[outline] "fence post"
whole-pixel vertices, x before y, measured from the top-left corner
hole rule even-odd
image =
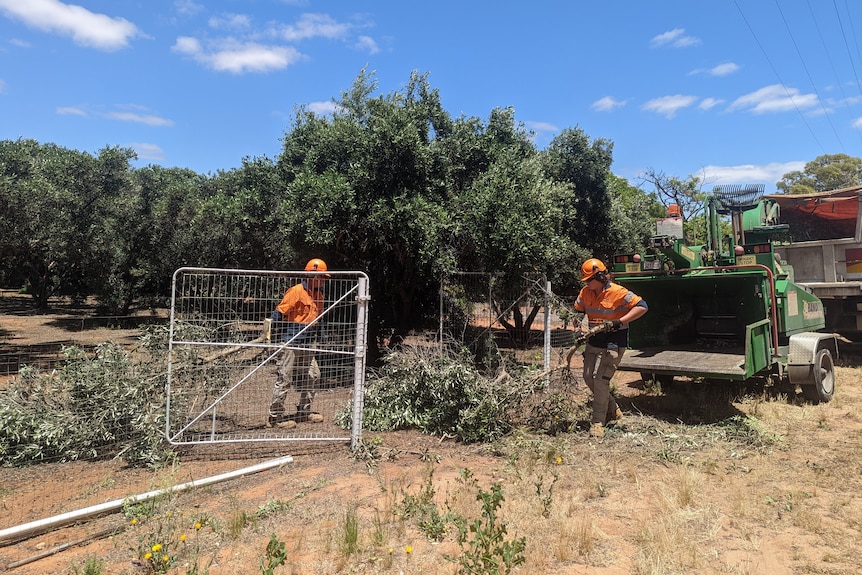
[[[549,387],[550,383],[551,351],[551,293],[551,282],[547,279],[545,283],[544,302],[545,309],[544,318],[544,363],[543,367],[547,375],[545,377],[545,388]]]
[[[444,326],[444,291],[446,284],[447,272],[443,270],[439,286],[439,334],[438,332],[439,340],[439,346],[438,353],[442,356],[443,352]]]
[[[357,286],[357,305],[356,342],[354,368],[354,395],[351,434],[351,450],[355,451],[359,446],[361,438],[363,405],[364,401],[364,392],[367,320],[368,321],[367,309],[369,300],[367,280],[364,276],[359,276]]]

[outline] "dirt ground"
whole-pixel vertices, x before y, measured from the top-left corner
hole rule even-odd
[[[415,522],[404,520],[404,502],[415,501],[431,484],[438,509],[470,509],[476,493],[465,486],[464,469],[484,490],[498,483],[506,497],[498,517],[507,524],[507,538],[525,537],[527,561],[513,573],[563,573],[601,575],[694,573],[773,574],[856,574],[862,572],[862,421],[862,378],[857,355],[848,353],[837,361],[837,391],[832,402],[816,406],[754,390],[725,405],[702,408],[713,392],[683,381],[660,394],[648,393],[636,374],[619,373],[614,380],[626,418],[601,441],[588,438],[584,425],[553,435],[521,430],[494,445],[466,445],[413,432],[365,433],[370,449],[354,455],[345,444],[290,444],[262,447],[233,444],[183,450],[175,467],[156,471],[128,468],[120,460],[37,465],[23,469],[0,468],[0,531],[156,490],[244,469],[285,456],[293,457],[289,463],[176,494],[161,509],[161,519],[149,518],[147,532],[115,511],[66,527],[0,542],[0,571],[23,575],[83,573],[87,558],[99,557],[105,574],[151,573],[140,552],[158,536],[197,545],[195,554],[185,551],[170,573],[246,574],[264,572],[260,562],[272,534],[286,545],[286,563],[274,573],[457,573],[458,544],[452,531],[439,542],[429,540]],[[0,299],[0,345],[5,349],[63,342],[94,345],[106,341],[134,345],[138,322],[93,317],[93,308],[58,305],[48,313],[34,313],[22,299],[5,292]],[[358,521],[357,549],[348,553],[343,545],[351,512]],[[718,422],[737,415],[758,432],[751,438]],[[588,398],[582,386],[571,392],[585,403]]]

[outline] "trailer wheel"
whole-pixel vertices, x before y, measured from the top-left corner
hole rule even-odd
[[[831,354],[829,350],[825,348],[821,348],[816,353],[812,370],[812,378],[813,384],[805,384],[800,386],[804,397],[809,401],[815,404],[823,402],[827,402],[831,400],[834,392],[834,366]]]

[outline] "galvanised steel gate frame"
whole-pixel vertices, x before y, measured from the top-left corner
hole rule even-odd
[[[306,330],[318,333],[316,338],[303,338],[299,333],[280,339],[278,325],[269,318],[288,288],[313,276],[312,272],[245,270],[183,267],[173,274],[169,342],[169,356],[166,389],[167,403],[165,430],[168,441],[174,445],[209,443],[280,441],[349,441],[355,450],[361,437],[369,296],[367,276],[360,271],[329,271],[324,283],[324,311]],[[269,418],[277,365],[290,351],[313,355],[312,368],[319,376],[313,392],[312,419],[289,416],[294,402],[303,390],[291,389],[285,402],[285,417],[275,423]]]

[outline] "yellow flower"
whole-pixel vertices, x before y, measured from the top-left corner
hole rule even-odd
[[[136,525],[138,522],[137,518],[133,518],[131,521],[132,526],[133,525]]]
[[[181,534],[179,538],[180,541],[183,542],[187,539],[186,534]]]
[[[393,554],[394,550],[391,546],[388,550],[388,551],[390,555]]]
[[[162,545],[159,543],[156,544],[151,547],[151,548],[153,552],[157,552],[161,550],[162,549]]]
[[[145,554],[144,557],[145,560],[148,560],[152,558],[152,553],[149,552]]]
[[[162,557],[162,561],[165,563],[167,563],[169,560],[169,556],[167,555],[163,555]]]
[[[200,522],[196,522],[194,526],[194,527],[196,530],[200,530],[202,528],[202,524]]]
[[[560,456],[558,456],[556,460],[557,465],[558,464],[562,463],[562,457]]]
[[[407,545],[405,549],[406,553],[408,554],[412,553],[413,547],[409,545]]]

